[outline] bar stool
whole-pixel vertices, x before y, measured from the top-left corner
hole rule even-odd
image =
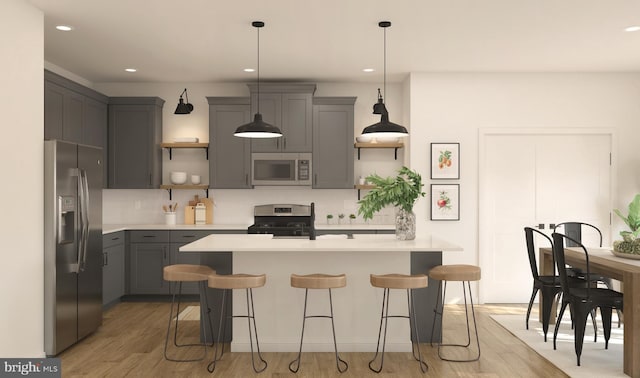
[[[413,296],[413,290],[415,289],[427,287],[428,283],[427,276],[423,274],[415,275],[394,274],[378,275],[370,274],[370,282],[372,286],[384,289],[383,296],[381,318],[377,345],[374,357],[369,363],[369,369],[379,374],[383,366],[386,341],[388,318],[409,318],[410,332],[414,331],[415,343],[412,340],[412,349],[413,357],[419,362],[421,371],[425,374],[428,370],[428,365],[423,359],[420,351],[419,336],[417,330],[416,317]],[[407,293],[408,311],[408,316],[398,315],[389,315],[389,305],[390,289],[406,289]],[[384,320],[384,331],[380,367],[376,370],[372,365],[378,357],[381,337],[383,320]]]
[[[330,318],[331,322],[337,370],[341,373],[345,372],[348,368],[348,364],[338,356],[333,315],[333,311],[331,289],[336,288],[341,288],[346,286],[346,274],[337,275],[317,274],[301,275],[291,274],[291,286],[295,288],[305,288],[305,294],[303,318],[299,352],[297,358],[289,364],[289,370],[294,373],[298,372],[300,366],[300,362],[304,333],[306,319],[311,318]],[[330,315],[307,315],[307,299],[309,289],[327,289],[329,294]],[[295,369],[291,366],[296,365]],[[341,362],[344,366],[341,368]]]
[[[214,354],[212,362],[207,366],[207,370],[211,373],[214,371],[217,363],[222,357],[224,353],[224,345],[222,345],[220,354],[218,356],[218,346],[222,344],[223,336],[223,329],[225,329],[226,318],[247,318],[249,331],[249,337],[251,352],[251,357],[253,370],[257,373],[264,371],[267,367],[267,363],[263,358],[260,351],[255,318],[252,289],[264,286],[266,281],[266,274],[257,275],[243,274],[219,275],[215,274],[208,277],[208,287],[223,290],[218,336],[215,345]],[[227,293],[234,289],[244,289],[246,294],[247,310],[247,315],[231,315],[225,316],[225,299]],[[256,362],[254,358],[253,339],[251,327],[251,321],[253,321],[253,336],[255,334],[257,354],[263,365],[259,370],[256,366]]]
[[[201,314],[206,312],[212,344],[209,346],[213,346],[213,334],[210,314],[211,310],[208,305],[206,294],[206,284],[208,280],[208,276],[216,273],[213,269],[207,266],[202,265],[182,264],[176,264],[163,267],[163,279],[171,283],[172,300],[171,304],[168,324],[164,347],[164,359],[176,362],[186,362],[201,361],[206,357],[207,339],[207,331],[205,326],[204,335],[204,343],[190,344],[178,344],[177,340],[179,319],[182,288],[183,282],[197,282],[201,301],[204,305],[205,309],[201,309]],[[175,347],[178,348],[196,346],[203,346],[203,352],[202,357],[194,359],[176,359],[168,356],[168,343],[176,294],[175,287],[178,283],[178,296],[177,309],[175,317],[175,325],[173,341]]]
[[[466,344],[448,344],[438,343],[438,355],[441,360],[455,362],[468,362],[477,361],[480,357],[480,346],[479,342],[477,324],[474,310],[472,294],[470,284],[471,281],[479,281],[481,277],[481,271],[480,267],[471,265],[442,265],[432,268],[429,272],[429,277],[435,280],[439,280],[438,295],[435,309],[434,310],[434,320],[432,325],[431,344],[433,347],[433,335],[437,315],[440,315],[442,322],[444,310],[444,301],[446,294],[447,281],[462,281],[463,293],[465,304],[465,309],[467,332],[468,339]],[[448,359],[441,356],[441,346],[469,348],[471,343],[470,326],[467,302],[467,288],[470,302],[474,325],[478,353],[476,357],[471,359]],[[444,280],[444,293],[442,290],[442,283]],[[440,303],[440,310],[437,309]],[[467,285],[465,288],[465,281]]]

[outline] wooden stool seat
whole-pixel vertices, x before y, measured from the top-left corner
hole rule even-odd
[[[315,289],[322,289],[341,288],[346,286],[346,274],[332,275],[316,273],[316,274],[303,275],[291,274],[291,286],[296,288]]]
[[[165,266],[163,269],[163,279],[167,281],[177,282],[178,281],[188,282],[207,281],[209,275],[215,274],[215,270],[214,270],[208,266],[188,264],[175,264],[173,265]]]
[[[215,274],[208,277],[208,285],[210,288],[227,289],[243,289],[256,288],[264,286],[266,282],[266,275],[264,274],[255,275],[249,274],[242,274],[220,275]]]
[[[481,268],[478,266],[461,264],[457,265],[442,265],[432,268],[429,272],[429,277],[435,280],[444,281],[479,281],[481,278]]]
[[[422,274],[415,275],[395,274],[390,274],[380,275],[370,274],[370,282],[372,286],[380,288],[399,289],[413,289],[428,287],[428,280],[426,275]]]

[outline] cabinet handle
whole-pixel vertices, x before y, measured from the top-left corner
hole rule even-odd
[[[317,174],[318,173],[314,174],[314,185],[317,185]]]
[[[195,235],[184,235],[183,238],[195,238]]]
[[[279,144],[280,146],[279,139],[281,138],[276,138],[276,149],[279,149],[280,148]]]
[[[107,266],[108,264],[108,253],[104,252],[103,255],[103,266]]]
[[[245,185],[248,186],[249,184],[249,174],[245,174]]]
[[[121,239],[118,237],[113,237],[111,240],[113,241]]]
[[[143,235],[143,238],[153,238],[156,236],[154,235]]]
[[[283,138],[283,149],[287,150],[286,149],[286,138]]]
[[[152,175],[150,172],[149,177],[149,185],[151,188],[152,184]]]

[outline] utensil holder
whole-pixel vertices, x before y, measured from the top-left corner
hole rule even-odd
[[[175,225],[176,223],[176,213],[174,212],[165,212],[165,221],[166,225]]]

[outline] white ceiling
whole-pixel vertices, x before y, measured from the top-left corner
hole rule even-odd
[[[260,31],[260,75],[264,80],[351,81],[381,82],[383,67],[383,30],[377,26],[378,21],[389,20],[393,26],[387,30],[387,78],[389,82],[401,80],[410,72],[640,72],[640,32],[623,32],[624,27],[640,24],[640,0],[268,0],[28,0],[45,13],[45,60],[93,82],[125,82],[136,81],[187,82],[254,81],[256,74],[242,72],[243,68],[256,66],[257,33],[250,21],[261,20],[267,25]],[[54,29],[57,24],[70,24],[76,29],[71,32],[61,32]],[[123,72],[128,66],[139,70],[134,74]],[[363,73],[362,68],[376,68],[374,73]]]

